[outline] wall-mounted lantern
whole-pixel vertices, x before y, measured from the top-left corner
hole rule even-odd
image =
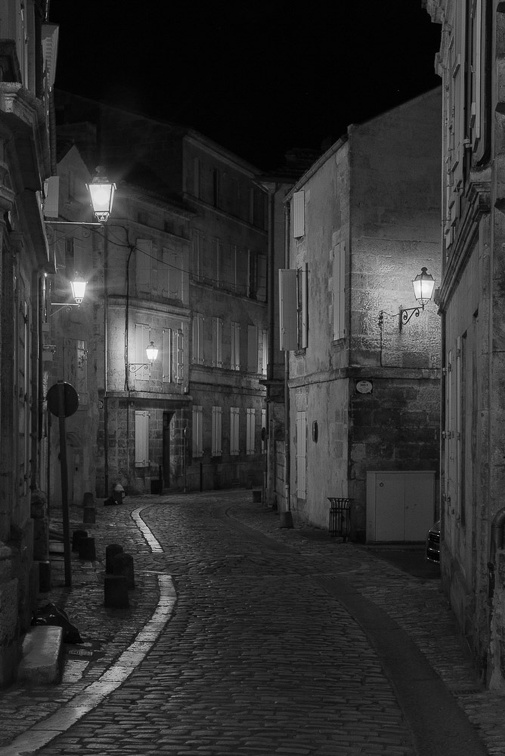
[[[51,306],[60,308],[71,307],[79,307],[84,299],[87,282],[79,273],[76,273],[74,277],[70,282],[73,297],[75,301],[73,302],[51,302]]]
[[[158,349],[152,340],[146,348],[146,355],[149,362],[147,363],[128,363],[128,367],[130,371],[135,373],[142,368],[149,367],[157,359],[158,353]]]
[[[105,174],[105,169],[101,166],[96,167],[96,174],[91,183],[87,187],[89,191],[94,214],[99,223],[106,223],[111,213],[116,185],[108,180]]]
[[[415,297],[419,304],[417,307],[409,308],[403,308],[401,305],[398,313],[391,314],[381,310],[379,314],[379,326],[382,330],[384,317],[399,317],[399,330],[401,331],[403,326],[407,324],[413,316],[419,317],[421,310],[424,310],[425,305],[431,301],[433,294],[435,283],[432,275],[428,273],[426,267],[422,267],[421,271],[412,282],[414,290]]]

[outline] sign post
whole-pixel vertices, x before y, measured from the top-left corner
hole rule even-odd
[[[71,562],[68,493],[68,477],[65,420],[65,418],[74,414],[78,407],[78,397],[76,391],[70,384],[60,380],[49,389],[47,396],[48,407],[52,414],[57,415],[59,422],[60,460],[61,482],[62,512],[64,549],[65,586],[71,587]]]

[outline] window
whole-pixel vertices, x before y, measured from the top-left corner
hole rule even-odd
[[[291,351],[296,350],[298,342],[297,325],[297,271],[293,269],[279,269],[279,307],[280,349],[284,351]]]
[[[300,238],[304,236],[305,232],[305,195],[304,191],[299,191],[294,193],[293,198],[293,234],[295,238]]]
[[[199,457],[203,456],[203,406],[193,406],[192,411],[192,453],[193,457]]]
[[[212,366],[217,367],[222,367],[222,327],[223,323],[222,319],[218,317],[214,317],[212,320]]]
[[[306,428],[307,424],[306,417],[306,411],[298,411],[296,419],[296,463],[297,485],[297,498],[306,499]]]
[[[203,273],[203,259],[204,237],[200,232],[196,231],[195,230],[193,240],[193,275],[196,280],[201,280]]]
[[[332,277],[333,295],[333,339],[336,340],[345,337],[345,243],[338,243],[333,249],[333,273]]]
[[[232,321],[231,324],[231,370],[240,370],[240,324]]]
[[[298,349],[304,349],[307,347],[308,339],[308,266],[306,262],[298,271],[298,275],[297,279],[298,285]]]
[[[266,449],[267,443],[266,445],[267,425],[267,413],[266,409],[262,409],[261,412],[261,453],[266,453]]]
[[[248,325],[248,357],[247,370],[251,373],[258,373],[258,327],[253,325]]]
[[[146,349],[150,342],[150,328],[148,325],[135,323],[135,330],[134,359],[129,361],[134,363],[136,368],[134,375],[136,380],[149,380],[150,366],[147,362],[147,358]]]
[[[219,239],[215,239],[215,261],[213,273],[214,279],[214,284],[217,286],[222,283],[222,278],[223,270],[222,272],[223,262],[223,245]]]
[[[230,407],[230,455],[239,455],[239,433],[240,413],[240,409],[236,407]]]
[[[175,343],[174,356],[175,378],[178,383],[184,383],[185,379],[184,368],[184,332],[182,328],[179,328],[175,334]]]
[[[162,363],[162,381],[170,383],[174,380],[172,349],[173,345],[173,337],[172,328],[163,329],[162,336],[162,353],[161,357]]]
[[[255,409],[251,408],[247,408],[246,425],[246,454],[255,454]]]
[[[261,332],[260,360],[260,372],[263,376],[267,375],[268,361],[268,330],[264,329]]]
[[[149,467],[149,413],[145,411],[135,411],[135,467]]]
[[[203,335],[204,317],[200,314],[194,314],[192,326],[193,328],[192,338],[193,342],[193,363],[199,364],[203,364],[204,360],[203,345],[204,333]]]
[[[163,251],[163,270],[160,271],[160,279],[163,288],[162,293],[166,298],[183,300],[183,262],[182,255],[176,251],[164,248]]]
[[[221,456],[222,452],[222,408],[218,406],[212,406],[212,456]]]

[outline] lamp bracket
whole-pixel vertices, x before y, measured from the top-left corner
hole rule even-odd
[[[103,226],[103,223],[99,222],[88,222],[66,221],[57,221],[49,220],[45,219],[44,221],[46,225],[66,225],[89,226]]]
[[[130,371],[134,373],[138,372],[141,368],[151,367],[151,363],[128,363],[128,367]]]
[[[57,303],[50,303],[51,308],[52,307],[56,307],[57,309],[50,313],[51,318],[54,314],[62,309],[64,309],[72,307],[79,307],[81,303],[59,303],[55,302]]]
[[[419,317],[421,310],[424,310],[424,305],[419,305],[421,306],[410,308],[400,308],[399,315],[399,330],[402,331],[402,326],[407,324],[413,316]]]

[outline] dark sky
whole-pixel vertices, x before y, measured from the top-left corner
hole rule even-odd
[[[194,128],[265,170],[281,165],[285,151],[293,146],[319,149],[323,140],[336,141],[351,123],[359,123],[441,84],[434,71],[434,57],[439,48],[440,30],[421,7],[421,0],[306,0],[301,4],[290,0],[148,0],[134,3],[105,0],[50,0],[50,20],[61,25],[56,85],[61,89]]]

